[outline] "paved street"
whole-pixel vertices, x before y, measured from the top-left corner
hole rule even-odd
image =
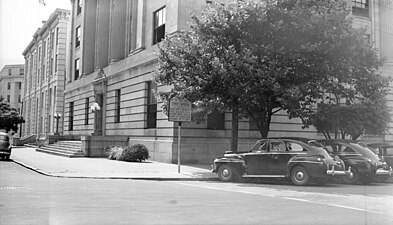
[[[42,225],[51,224],[357,224],[393,224],[393,183],[377,184],[367,186],[357,185],[352,186],[340,184],[332,184],[325,186],[313,186],[301,187],[275,182],[267,182],[225,183],[213,181],[156,181],[124,179],[106,179],[62,178],[45,176],[27,169],[11,161],[0,161],[0,224],[38,224]]]

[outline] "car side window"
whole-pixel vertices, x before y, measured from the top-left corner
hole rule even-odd
[[[332,146],[328,145],[325,146],[325,147],[328,151],[328,152],[332,153],[335,152]]]
[[[388,147],[384,149],[384,155],[393,155],[393,147]]]
[[[291,142],[287,143],[288,150],[294,152],[302,151],[306,151],[302,146],[296,143],[289,143]]]
[[[274,141],[270,142],[270,151],[286,151],[286,147],[284,143],[285,142],[277,141]]]

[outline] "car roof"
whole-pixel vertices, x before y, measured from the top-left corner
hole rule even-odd
[[[8,137],[8,133],[7,133],[0,131],[0,135],[7,135]]]
[[[393,144],[391,143],[381,142],[377,142],[379,143],[371,143],[367,144],[368,146],[373,147],[393,147]]]

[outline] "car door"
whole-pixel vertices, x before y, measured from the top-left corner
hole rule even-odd
[[[287,147],[286,142],[285,142],[281,140],[272,140],[274,141],[270,141],[269,148],[269,157],[267,157],[268,163],[268,170],[270,175],[285,175],[286,173],[287,164],[290,158],[292,157],[290,152],[289,152]]]
[[[265,142],[260,142],[258,146],[254,146],[252,152],[246,153],[242,156],[245,161],[246,165],[246,173],[249,175],[267,175],[268,173],[268,161],[267,159],[269,155],[267,149],[268,143],[267,141]]]

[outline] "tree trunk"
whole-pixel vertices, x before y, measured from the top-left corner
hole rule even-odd
[[[264,115],[266,116],[262,119],[261,123],[261,127],[260,130],[261,138],[263,139],[268,137],[268,134],[270,130],[270,125],[272,114],[270,112],[266,112]]]
[[[231,151],[236,152],[237,152],[238,142],[238,122],[239,124],[238,108],[236,107],[234,107],[232,111],[232,122],[231,139]]]

